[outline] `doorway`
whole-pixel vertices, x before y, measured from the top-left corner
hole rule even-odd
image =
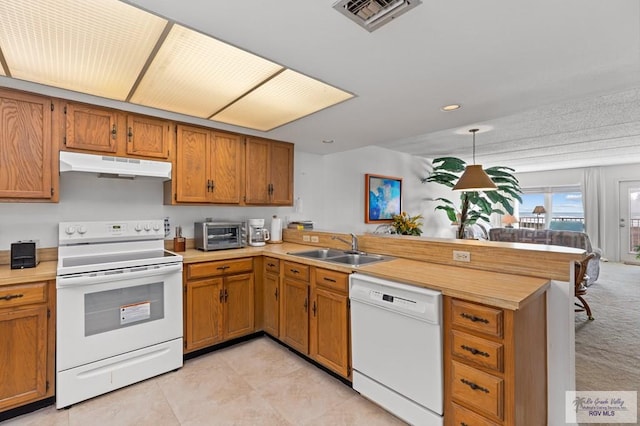
[[[620,261],[626,263],[631,263],[640,264],[640,259],[635,258],[638,252],[634,249],[640,245],[640,181],[625,181],[619,183],[619,209],[620,215],[619,220],[620,240]]]

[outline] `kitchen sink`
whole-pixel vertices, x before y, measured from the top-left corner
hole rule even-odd
[[[287,253],[289,254],[308,258],[319,259],[326,259],[332,257],[342,256],[346,253],[344,251],[335,249],[316,249],[307,251]]]
[[[315,249],[310,251],[293,252],[287,253],[291,255],[346,265],[357,266],[384,261],[393,259],[392,257],[366,253],[362,252],[355,253],[334,249]]]

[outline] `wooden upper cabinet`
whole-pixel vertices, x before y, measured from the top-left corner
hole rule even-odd
[[[21,93],[8,90],[0,90],[0,198],[17,199],[27,199],[53,201],[57,200],[57,194],[53,195],[53,151],[57,152],[52,140],[52,101],[48,98]],[[55,172],[57,176],[57,167]]]
[[[247,138],[245,151],[246,165],[245,204],[280,205],[293,205],[293,145],[288,143],[272,141],[251,137]]]
[[[239,204],[241,199],[242,145],[240,136],[221,132],[217,132],[197,127],[178,125],[177,130],[177,137],[175,185],[176,193],[175,201],[180,202],[235,204]]]
[[[211,202],[218,203],[238,204],[241,200],[242,147],[242,141],[239,135],[230,134],[219,132],[212,132],[211,141],[211,145],[209,173],[211,180]]]
[[[64,144],[66,148],[85,150],[98,152],[116,154],[118,146],[118,139],[123,137],[125,129],[121,128],[118,111],[79,104],[69,103],[65,106],[66,124],[66,132]]]
[[[169,151],[171,132],[171,123],[166,120],[129,114],[127,117],[127,132],[126,136],[127,140],[126,149],[127,154],[141,156],[164,159],[169,158]]]
[[[171,121],[163,119],[128,113],[123,111],[70,102],[66,102],[64,109],[66,124],[63,149],[87,151],[98,154],[107,154],[115,156],[131,156],[165,160],[170,158],[170,150],[172,134],[172,126]]]
[[[210,132],[205,129],[194,127],[177,125],[177,142],[175,172],[174,176],[176,180],[176,201],[181,202],[208,202],[209,198],[208,171],[208,163],[207,158],[209,154],[210,140]]]

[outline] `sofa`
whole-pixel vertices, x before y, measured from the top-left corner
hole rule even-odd
[[[492,241],[543,244],[569,247],[583,249],[588,253],[594,253],[595,257],[589,261],[586,272],[588,276],[587,285],[590,285],[598,279],[600,267],[600,259],[602,255],[602,251],[598,248],[593,248],[587,234],[583,232],[561,230],[541,229],[511,228],[493,228],[489,230],[489,240]]]

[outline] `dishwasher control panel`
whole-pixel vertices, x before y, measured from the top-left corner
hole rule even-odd
[[[441,292],[404,283],[387,280],[358,273],[350,274],[349,297],[352,304],[357,303],[368,305],[372,307],[379,307],[390,312],[394,312],[435,324],[440,324],[442,320],[441,302],[442,298]]]
[[[419,306],[421,305],[419,301],[392,295],[393,294],[386,293],[376,290],[370,290],[369,297],[373,300],[381,302],[386,302],[400,308],[418,312],[424,312],[424,306]]]

